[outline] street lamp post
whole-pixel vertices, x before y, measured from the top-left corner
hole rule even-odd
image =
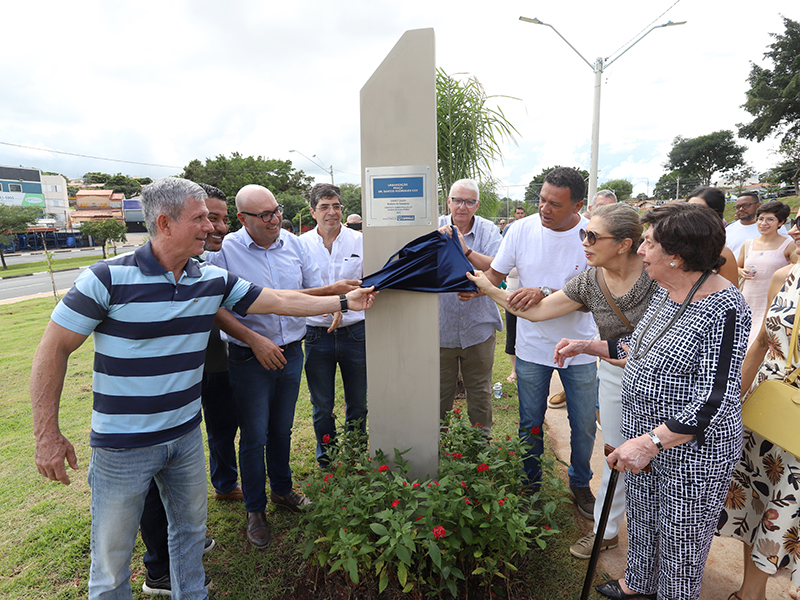
[[[613,58],[609,57],[605,58],[598,57],[593,65],[561,34],[552,25],[543,22],[536,18],[529,18],[520,16],[519,20],[530,23],[548,26],[588,65],[593,69],[595,75],[594,82],[594,98],[590,173],[588,197],[587,201],[591,202],[597,190],[599,141],[600,106],[602,75],[604,70],[655,29],[672,26],[685,24],[687,21],[677,22],[669,22],[654,26],[626,47]]]
[[[315,164],[321,168],[325,171],[330,174],[331,178],[331,183],[335,185],[334,178],[334,171],[332,165],[329,167],[325,167],[322,163],[317,160],[313,160],[318,156],[315,154],[310,157],[297,150],[292,149],[288,151],[291,153],[295,152],[306,158],[306,159]]]

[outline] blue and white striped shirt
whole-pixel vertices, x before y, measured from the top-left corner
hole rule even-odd
[[[200,423],[201,386],[206,347],[217,310],[222,305],[244,315],[262,289],[219,268],[189,258],[179,282],[156,259],[148,242],[132,253],[97,263],[84,271],[50,317],[60,326],[83,335],[93,334],[95,353],[93,381],[94,400],[90,441],[92,446],[120,448],[144,447],[169,442],[189,432]]]

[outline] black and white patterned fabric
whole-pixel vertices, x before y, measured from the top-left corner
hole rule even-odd
[[[626,489],[629,538],[628,565],[625,578],[629,587],[641,593],[658,593],[659,599],[692,600],[699,598],[704,566],[734,465],[741,452],[740,375],[751,322],[750,311],[738,289],[730,287],[689,304],[685,312],[645,355],[640,352],[657,337],[681,307],[669,297],[658,312],[667,292],[662,288],[657,291],[647,311],[629,340],[630,350],[622,384],[621,433],[627,440],[642,435],[664,423],[671,431],[695,436],[690,442],[660,452],[652,461],[650,474],[626,475]]]

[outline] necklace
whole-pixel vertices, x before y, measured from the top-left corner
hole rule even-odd
[[[665,294],[664,298],[647,324],[637,338],[631,356],[637,360],[643,358],[651,349],[666,333],[682,315],[688,307],[692,299],[698,290],[709,277],[713,271],[705,271],[691,289],[679,309],[665,326],[647,345],[644,349],[641,349],[642,341],[654,323],[657,317],[666,303],[669,295]]]

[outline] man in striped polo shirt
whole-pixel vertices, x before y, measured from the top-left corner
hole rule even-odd
[[[74,448],[58,428],[58,409],[68,358],[92,333],[95,349],[91,443],[92,449],[88,478],[92,491],[91,571],[89,581],[89,598],[132,598],[129,566],[143,505],[152,477],[156,478],[169,519],[172,593],[177,600],[207,598],[201,558],[204,546],[207,496],[205,462],[200,423],[201,385],[205,350],[217,310],[222,306],[239,313],[275,313],[302,317],[334,311],[346,304],[359,310],[371,307],[374,295],[356,289],[341,297],[314,297],[294,291],[263,289],[220,269],[191,259],[201,253],[211,228],[203,189],[188,180],[165,177],[142,189],[142,206],[151,241],[132,253],[97,263],[85,271],[54,311],[32,363],[31,390],[37,468],[43,476],[69,485],[64,460],[74,469],[79,468]]]

